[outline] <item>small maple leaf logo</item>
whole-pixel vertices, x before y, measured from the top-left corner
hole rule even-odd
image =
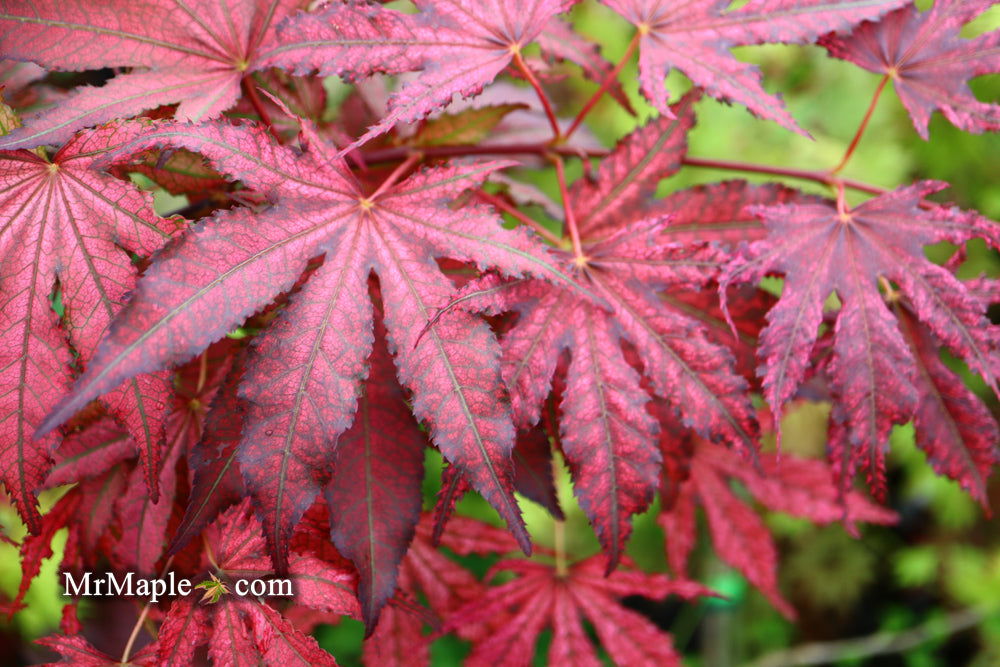
[[[210,580],[202,581],[194,587],[206,590],[201,599],[202,604],[216,604],[222,596],[230,593],[230,588],[213,573],[209,573]]]

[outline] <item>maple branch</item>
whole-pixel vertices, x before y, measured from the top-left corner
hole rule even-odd
[[[524,144],[443,146],[422,147],[421,151],[427,158],[442,158],[487,155],[537,155],[542,156],[551,153],[567,156],[603,157],[608,154],[608,150],[586,150],[564,146],[551,146],[545,143]],[[392,162],[404,159],[412,152],[412,148],[406,146],[372,150],[362,153],[367,164]]]
[[[558,246],[562,246],[562,240],[548,229],[499,197],[480,189],[476,194],[479,199],[494,206],[502,211],[507,213],[523,224],[527,226],[554,245]]]
[[[828,172],[821,171],[790,168],[722,160],[696,158],[687,156],[680,161],[687,166],[756,173],[811,181],[819,183],[835,188],[840,184],[847,188],[878,195],[889,191],[885,188],[850,179],[840,178]]]
[[[563,136],[563,140],[568,139],[579,127],[585,118],[592,110],[614,82],[624,66],[628,63],[638,46],[641,38],[641,32],[636,31],[625,52],[611,71],[606,76],[597,90],[585,104]]]
[[[866,637],[826,642],[804,644],[797,647],[768,654],[751,663],[752,667],[783,667],[793,665],[819,665],[880,655],[905,652],[933,639],[947,637],[972,627],[980,622],[986,615],[985,611],[978,609],[966,609],[951,613],[943,618],[932,618],[908,630],[901,632],[881,631]]]
[[[562,157],[556,154],[549,154],[556,168],[557,177],[565,213],[565,229],[569,232],[572,242],[572,246],[577,264],[581,266],[586,262],[586,258],[583,252],[581,239],[575,218],[575,214],[571,205],[568,189],[564,163]]]
[[[853,138],[841,160],[835,167],[830,170],[831,175],[839,172],[844,168],[851,158],[865,131],[876,107],[878,101],[890,78],[888,74],[882,77],[876,89],[866,112]]]
[[[250,103],[259,116],[261,121],[266,127],[270,134],[275,138],[278,143],[282,143],[282,139],[272,123],[270,116],[264,107],[261,99],[256,89],[256,86],[251,77],[247,76],[242,79],[241,85]]]
[[[532,71],[524,61],[519,48],[513,51],[513,60],[534,89],[542,105],[551,127],[553,131],[553,141],[559,140],[561,132],[555,113],[546,93],[537,78]]]
[[[877,195],[887,193],[888,189],[852,179],[841,178],[826,171],[790,168],[742,162],[710,159],[687,156],[680,160],[684,166],[763,174],[810,181],[833,187],[839,182],[850,189]],[[554,155],[566,157],[607,157],[609,150],[588,150],[565,146],[553,146],[543,143],[525,144],[445,146],[421,148],[425,158],[442,158],[487,155]],[[400,161],[412,154],[413,149],[405,146],[373,150],[363,153],[366,163],[371,164]]]

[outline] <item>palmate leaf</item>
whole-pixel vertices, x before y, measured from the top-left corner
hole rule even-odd
[[[442,553],[434,542],[433,515],[425,514],[417,526],[416,534],[400,566],[397,595],[385,609],[374,633],[364,644],[365,664],[389,667],[430,664],[429,647],[435,636],[422,633],[427,623],[439,631],[446,618],[463,606],[479,598],[486,590],[486,586],[469,571]],[[440,544],[460,556],[489,556],[516,552],[518,545],[510,534],[492,526],[466,517],[455,516],[439,534]],[[467,640],[482,636],[480,628],[458,628],[458,635]],[[426,608],[416,601],[419,596],[426,600]]]
[[[82,70],[109,67],[133,67],[142,69],[118,75],[101,87],[82,87],[60,104],[27,121],[25,127],[0,140],[0,148],[20,148],[64,142],[78,129],[168,104],[179,103],[175,115],[180,121],[214,118],[237,102],[243,77],[265,67],[258,54],[273,44],[275,25],[303,4],[300,0],[151,0],[67,3],[56,0],[15,0],[0,9],[0,56],[33,61],[52,70]]]
[[[308,665],[336,665],[333,657],[321,649],[314,639],[297,630],[290,621],[261,599],[235,597],[231,583],[233,578],[256,579],[273,575],[260,524],[250,511],[249,502],[245,501],[222,514],[205,534],[206,554],[201,565],[231,592],[218,587],[219,596],[213,604],[198,604],[203,592],[198,590],[171,603],[155,643],[159,664],[191,664],[197,648],[206,643],[214,664],[250,665],[263,664]],[[358,616],[357,602],[353,593],[353,574],[338,563],[332,563],[312,555],[292,552],[290,572],[296,604],[348,616]]]
[[[160,218],[152,211],[151,198],[127,184],[96,172],[90,167],[101,153],[112,148],[115,135],[110,131],[100,131],[70,141],[49,162],[28,151],[0,151],[0,388],[0,477],[32,532],[39,527],[33,492],[44,480],[56,438],[35,439],[30,433],[71,384],[72,347],[85,367],[92,360],[99,341],[135,281],[136,270],[126,250],[147,256],[165,243],[177,222]],[[152,497],[156,499],[159,459],[170,386],[164,374],[137,376],[103,400],[113,416],[125,426],[142,456],[145,477]],[[57,287],[64,309],[62,328],[49,300]]]
[[[685,148],[684,133],[693,123],[690,96],[675,107],[676,118],[661,117],[627,137],[604,163],[595,184],[575,184],[570,197],[580,216],[586,262],[580,275],[611,304],[607,311],[561,287],[538,281],[506,281],[489,275],[467,286],[458,298],[463,307],[494,313],[516,309],[520,319],[502,336],[504,380],[510,388],[515,420],[520,428],[537,423],[544,400],[549,394],[561,352],[569,350],[570,359],[561,400],[560,443],[574,478],[574,490],[609,557],[609,570],[617,563],[629,532],[631,515],[646,508],[656,491],[661,459],[657,446],[658,426],[645,409],[651,394],[666,398],[692,427],[707,437],[722,440],[750,455],[756,450],[756,427],[744,380],[734,373],[731,354],[705,337],[694,318],[659,297],[661,288],[688,289],[705,286],[726,260],[722,250],[704,243],[679,244],[662,241],[670,221],[659,217],[637,221],[615,211],[638,210],[644,193],[651,194],[658,180],[676,169]],[[638,373],[625,353],[632,348],[641,360]],[[639,385],[643,376],[651,381],[649,392]],[[567,266],[574,266],[574,258],[566,256]]]
[[[938,205],[919,206],[924,196],[944,188],[942,183],[924,182],[878,196],[850,210],[838,210],[832,203],[755,207],[750,210],[763,220],[769,236],[753,243],[732,260],[721,281],[722,288],[733,282],[755,282],[770,271],[785,275],[785,287],[777,305],[768,313],[768,323],[760,338],[764,394],[777,416],[796,392],[812,362],[812,352],[823,317],[824,302],[834,292],[842,304],[836,318],[828,372],[835,395],[834,418],[846,428],[845,460],[867,456],[874,472],[891,426],[909,421],[918,409],[917,364],[888,303],[904,296],[916,318],[950,350],[984,378],[990,387],[996,387],[998,370],[997,328],[985,318],[986,303],[943,267],[931,263],[924,255],[924,246],[941,241],[961,244],[973,237],[983,237],[994,247],[1000,245],[997,224],[971,212]]]
[[[385,132],[397,123],[414,121],[447,104],[457,94],[467,97],[478,93],[509,65],[514,54],[535,39],[553,16],[571,6],[575,0],[417,0],[418,15],[405,14],[370,2],[332,3],[315,13],[301,14],[283,25],[278,33],[277,44],[262,58],[266,63],[302,74],[316,71],[321,75],[341,74],[352,79],[380,72],[395,73],[419,71],[419,76],[404,85],[390,99],[386,115],[351,145],[356,145]]]
[[[680,657],[674,650],[669,636],[643,616],[621,605],[619,598],[635,595],[658,599],[674,594],[686,599],[714,594],[693,581],[671,580],[662,574],[648,574],[629,568],[606,576],[601,557],[596,556],[570,566],[567,573],[560,573],[551,565],[526,561],[502,561],[491,571],[515,574],[516,579],[494,587],[450,616],[447,629],[482,626],[490,629],[473,640],[473,649],[466,662],[471,665],[532,665],[538,635],[546,628],[552,628],[553,636],[548,655],[549,665],[601,665],[582,622],[587,619],[594,627],[602,646],[618,665],[680,665]]]
[[[908,0],[753,0],[733,11],[725,11],[732,3],[728,0],[695,0],[679,3],[666,0],[601,0],[639,29],[641,37],[640,46],[639,75],[642,92],[661,113],[669,114],[668,93],[664,86],[664,79],[671,68],[677,68],[714,98],[743,105],[759,117],[777,122],[788,129],[804,134],[779,100],[764,90],[756,67],[738,60],[728,51],[732,47],[773,43],[809,43],[826,32],[848,28],[865,19],[873,19],[904,4]]]
[[[367,280],[373,271],[380,281],[389,340],[401,382],[414,393],[413,413],[430,424],[432,440],[506,519],[527,550],[528,543],[512,493],[510,453],[515,435],[499,376],[499,349],[485,324],[464,313],[448,314],[420,338],[420,325],[449,300],[453,287],[433,259],[439,255],[499,269],[510,275],[546,276],[566,283],[570,279],[550,262],[547,251],[524,230],[503,230],[495,213],[475,205],[453,210],[448,205],[465,188],[476,186],[503,162],[423,171],[379,193],[367,193],[324,140],[307,130],[309,148],[302,154],[273,143],[262,129],[215,124],[191,126],[132,123],[119,128],[123,135],[136,135],[117,149],[122,156],[168,143],[202,153],[219,170],[270,196],[276,204],[257,214],[243,208],[217,213],[157,256],[116,325],[74,390],[40,427],[41,434],[64,421],[88,401],[138,373],[189,359],[295,283],[311,258],[325,254],[326,262],[311,276],[277,320],[257,341],[241,387],[249,406],[238,456],[242,474],[262,516],[279,565],[283,569],[288,534],[319,492],[323,476],[333,463],[336,437],[351,424],[372,341],[372,309]]]
[[[993,3],[983,0],[936,0],[927,11],[921,12],[912,3],[887,15],[877,22],[866,21],[849,33],[845,31],[823,37],[820,41],[834,56],[845,59],[871,71],[889,76],[917,131],[923,139],[928,139],[928,123],[934,110],[939,109],[951,123],[963,130],[975,133],[1000,130],[1000,105],[981,102],[974,97],[966,82],[971,78],[1000,71],[1000,30],[996,29],[969,41],[958,36],[962,26],[989,8]]]
[[[663,429],[660,441],[664,457],[668,460],[662,480],[665,506],[658,519],[667,537],[666,552],[671,569],[678,576],[687,576],[689,559],[697,540],[697,506],[704,508],[714,548],[720,558],[739,571],[786,617],[795,617],[794,609],[781,594],[778,585],[778,550],[764,520],[730,488],[730,481],[739,481],[756,501],[768,509],[805,518],[816,524],[861,521],[880,524],[892,524],[899,518],[891,511],[872,503],[855,491],[842,496],[835,484],[832,470],[823,462],[770,453],[761,455],[759,470],[751,467],[727,449],[693,436],[663,409],[662,403],[654,402],[654,411],[660,416]],[[672,472],[680,469],[687,471],[680,479]]]

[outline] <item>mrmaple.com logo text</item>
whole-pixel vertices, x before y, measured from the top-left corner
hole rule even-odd
[[[147,598],[152,604],[165,597],[187,596],[196,588],[205,588],[205,598],[215,598],[231,592],[240,597],[292,597],[294,593],[291,579],[236,579],[226,584],[212,575],[211,580],[195,584],[190,579],[178,577],[172,572],[161,578],[142,578],[131,572],[120,575],[110,572],[97,575],[87,572],[78,577],[69,572],[63,572],[64,596],[100,597],[105,596],[119,596]]]

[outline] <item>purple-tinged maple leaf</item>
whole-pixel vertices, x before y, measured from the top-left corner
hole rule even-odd
[[[205,532],[206,553],[202,564],[228,585],[229,591],[212,604],[199,604],[200,591],[172,603],[161,628],[157,642],[159,664],[190,664],[197,648],[207,642],[209,654],[217,664],[253,665],[258,664],[335,664],[332,657],[320,648],[314,639],[297,630],[290,621],[264,602],[250,598],[238,598],[232,594],[234,578],[254,579],[269,577],[273,572],[261,525],[251,511],[249,502],[245,501],[225,511]],[[357,617],[358,613],[357,601],[353,593],[354,574],[340,562],[331,563],[311,554],[292,552],[290,559],[290,573],[296,603],[324,611]]]
[[[372,306],[368,291],[369,273],[379,276],[390,345],[402,384],[412,390],[414,415],[429,423],[432,440],[517,531],[526,550],[529,546],[511,490],[511,453],[514,431],[499,374],[499,348],[485,324],[464,313],[449,314],[420,337],[421,325],[449,300],[453,287],[433,258],[448,257],[515,275],[544,276],[570,283],[571,279],[551,263],[546,249],[523,229],[504,230],[494,212],[474,204],[453,211],[448,204],[505,162],[429,169],[375,193],[366,191],[328,145],[308,130],[309,149],[301,153],[273,143],[262,129],[218,124],[146,126],[135,122],[127,126],[140,136],[117,150],[121,156],[168,143],[202,153],[221,171],[270,196],[276,204],[258,214],[243,208],[217,213],[156,257],[96,359],[67,398],[39,429],[45,433],[91,400],[138,373],[188,359],[294,285],[312,257],[325,254],[325,264],[313,273],[270,328],[258,340],[241,386],[249,405],[239,456],[242,474],[262,516],[281,568],[289,532],[320,491],[322,474],[333,464],[336,437],[350,426],[372,341]]]
[[[111,419],[104,417],[79,431],[68,434],[54,454],[54,463],[45,481],[45,487],[51,487],[74,483],[86,478],[100,476],[117,464],[133,457],[136,448],[126,432]]]
[[[662,199],[651,202],[644,211],[644,215],[669,216],[669,228],[664,235],[664,239],[676,242],[714,241],[729,247],[734,246],[743,241],[754,241],[766,237],[766,229],[757,216],[751,214],[750,207],[800,203],[817,203],[823,201],[820,197],[805,194],[798,190],[776,184],[754,185],[738,179],[702,185],[674,192]]]
[[[908,422],[917,410],[920,395],[915,387],[916,361],[886,300],[898,299],[897,289],[907,299],[916,317],[950,350],[984,378],[992,388],[997,384],[997,328],[985,318],[986,305],[946,269],[928,261],[923,247],[944,240],[960,245],[974,237],[983,237],[994,247],[1000,245],[997,225],[975,213],[942,206],[920,207],[923,197],[945,187],[941,183],[923,182],[870,199],[851,210],[839,210],[831,203],[755,207],[750,211],[761,218],[769,236],[749,245],[731,263],[721,281],[721,288],[733,282],[755,282],[767,273],[777,272],[786,276],[782,296],[768,314],[768,325],[761,334],[759,352],[765,397],[778,417],[785,403],[792,398],[809,370],[826,299],[835,292],[842,304],[836,315],[832,355],[828,370],[835,395],[834,418],[845,427],[854,456],[867,454],[874,470],[892,425]]]
[[[168,104],[179,103],[175,115],[180,121],[214,118],[233,105],[239,97],[241,80],[249,73],[271,65],[261,64],[259,53],[273,45],[275,24],[303,4],[298,0],[135,0],[98,3],[67,3],[56,0],[17,0],[0,8],[0,56],[36,62],[50,70],[82,70],[108,67],[141,68],[116,76],[100,88],[82,87],[60,104],[29,120],[21,129],[0,140],[0,148],[20,148],[64,142],[78,129]]]
[[[117,501],[115,509],[121,529],[112,553],[113,559],[118,567],[147,574],[155,572],[155,565],[163,554],[169,538],[169,523],[174,516],[178,482],[177,463],[195,450],[196,444],[202,440],[205,416],[205,406],[211,402],[228,370],[230,358],[225,352],[233,341],[223,340],[213,346],[177,372],[175,377],[173,407],[165,427],[166,436],[160,473],[160,498],[153,503],[141,482],[141,469],[132,470],[125,491]],[[191,455],[192,462],[197,462],[197,458]]]
[[[29,151],[0,151],[0,332],[0,476],[32,532],[39,527],[33,492],[45,477],[56,438],[33,439],[31,432],[69,387],[72,379],[70,344],[84,366],[89,363],[100,340],[136,280],[136,271],[126,250],[145,255],[157,250],[167,239],[174,222],[159,218],[153,211],[149,196],[122,182],[92,170],[93,161],[116,144],[115,131],[104,129],[73,139],[48,161]],[[138,376],[103,399],[111,414],[124,425],[141,452],[147,482],[154,499],[169,386],[164,374]],[[64,310],[62,327],[49,299],[58,287]]]
[[[413,611],[390,603],[382,613],[379,624],[372,635],[363,643],[363,661],[366,666],[375,667],[409,667],[415,665],[431,665],[429,641],[422,631],[422,619]]]
[[[959,38],[961,27],[991,7],[992,3],[985,0],[936,0],[928,10],[921,12],[912,2],[874,22],[866,21],[851,32],[843,31],[823,37],[819,43],[827,48],[831,54],[871,71],[891,78],[898,96],[910,115],[915,128],[922,138],[928,139],[928,124],[934,109],[940,110],[951,123],[963,130],[975,133],[1000,130],[1000,105],[980,102],[968,87],[967,81],[977,76],[1000,72],[1000,30],[995,29],[974,39]]]
[[[37,643],[61,655],[61,661],[54,663],[47,663],[46,667],[54,667],[70,665],[77,667],[113,667],[122,665],[120,657],[113,658],[94,647],[81,635],[68,636],[64,635],[51,635],[36,640]],[[137,667],[154,667],[163,663],[158,662],[154,644],[142,648],[129,658],[128,664]]]
[[[556,519],[561,520],[565,518],[559,505],[553,470],[552,448],[549,443],[550,431],[558,439],[558,428],[553,412],[551,420],[547,418],[544,429],[541,424],[519,432],[512,455],[514,466],[514,487],[517,492],[545,507]],[[461,473],[452,466],[446,466],[442,471],[442,485],[434,512],[435,520],[435,543],[454,513],[456,504],[471,488]],[[545,413],[555,410],[555,401],[547,401]]]
[[[501,561],[490,573],[506,572],[516,575],[516,579],[489,589],[486,593],[455,612],[448,621],[448,629],[487,624],[493,630],[476,639],[467,661],[471,665],[532,665],[538,635],[546,628],[552,628],[553,639],[549,649],[548,663],[555,665],[597,665],[601,664],[583,626],[584,619],[593,624],[602,645],[617,665],[680,665],[680,657],[674,650],[669,636],[641,615],[622,606],[619,598],[635,595],[658,599],[674,594],[686,599],[714,594],[695,582],[670,579],[662,574],[647,574],[630,568],[605,576],[603,558],[596,556],[570,566],[567,573],[560,573],[551,565],[526,561]]]
[[[354,423],[337,441],[337,456],[330,481],[325,488],[325,496],[330,509],[331,536],[339,551],[354,563],[360,575],[359,592],[363,615],[369,635],[376,625],[382,608],[395,591],[398,566],[412,538],[421,512],[424,449],[428,441],[407,407],[402,390],[395,377],[395,368],[386,348],[385,330],[380,318],[376,316],[374,346],[369,362],[370,370],[361,395]]]
[[[911,348],[916,365],[914,384],[919,399],[914,417],[916,445],[927,453],[929,462],[937,472],[957,481],[989,512],[986,481],[993,469],[1000,461],[1000,429],[988,408],[941,359],[935,337],[925,328],[916,323],[911,313],[903,312],[900,317],[903,333]]]
[[[173,513],[177,481],[177,463],[185,452],[181,441],[175,437],[168,437],[163,449],[158,481],[160,492],[156,502],[151,498],[142,482],[142,468],[133,469],[127,479],[125,492],[115,500],[115,513],[121,526],[121,535],[116,541],[112,554],[112,561],[117,567],[147,575],[155,575],[157,563],[164,552],[168,538],[168,524]]]
[[[146,176],[172,194],[185,194],[192,198],[210,196],[220,190],[225,190],[227,186],[225,178],[210,168],[202,157],[184,150],[174,151],[152,151],[136,156],[131,162],[114,165],[112,174],[125,176],[129,173],[140,173]]]
[[[682,135],[693,123],[689,96],[677,109],[677,118],[660,117],[625,139],[607,160],[594,185],[573,186],[572,203],[582,219],[584,265],[579,274],[610,303],[610,310],[599,308],[562,287],[535,280],[506,282],[489,275],[462,290],[463,307],[480,308],[492,313],[515,310],[520,314],[516,324],[502,336],[504,379],[510,389],[516,424],[524,429],[538,421],[543,403],[549,394],[561,353],[567,349],[571,355],[561,400],[560,443],[573,475],[575,492],[609,556],[609,568],[614,568],[630,530],[630,515],[645,509],[656,491],[661,459],[657,445],[658,426],[645,408],[651,394],[667,398],[689,425],[707,437],[725,440],[748,454],[756,450],[755,426],[744,380],[734,373],[730,354],[701,334],[696,320],[662,300],[657,292],[665,288],[700,287],[706,285],[725,260],[721,250],[702,244],[668,244],[661,241],[670,221],[659,218],[613,224],[609,219],[618,204],[637,207],[644,193],[651,192],[667,165],[678,164],[685,147]],[[625,346],[635,349],[642,360],[641,375],[628,361]],[[640,386],[642,375],[651,380],[649,392]],[[579,266],[575,259],[566,255],[567,266]]]
[[[41,519],[41,527],[38,534],[27,534],[20,545],[21,582],[17,593],[9,606],[9,615],[24,607],[22,602],[36,576],[40,573],[42,561],[53,556],[52,541],[56,532],[70,525],[81,509],[83,495],[79,489],[72,489],[57,502]],[[65,557],[70,560],[74,549],[68,542]]]
[[[432,542],[434,535],[432,515],[426,514],[418,524],[415,536],[400,566],[397,594],[383,611],[378,627],[365,643],[364,652],[366,664],[379,665],[398,665],[427,664],[429,660],[429,646],[433,637],[423,634],[422,629],[427,623],[438,631],[444,619],[464,605],[480,597],[486,587],[470,572],[442,553]],[[442,530],[439,543],[461,556],[475,554],[484,556],[514,552],[519,547],[509,533],[467,517],[457,516]],[[471,639],[483,633],[462,627],[458,633],[463,639]],[[415,601],[418,594],[426,600],[429,608],[424,608]]]
[[[669,223],[660,240],[678,243],[711,241],[732,249],[740,242],[763,239],[767,232],[760,220],[748,210],[752,206],[821,202],[820,198],[778,184],[752,185],[744,181],[724,181],[677,191],[662,199],[648,202],[643,214],[669,216]],[[727,292],[726,300],[730,323],[722,312],[718,297],[706,290],[688,292],[676,290],[662,291],[659,296],[671,306],[699,320],[708,339],[727,348],[734,354],[738,371],[752,383],[757,382],[754,372],[757,337],[765,323],[764,316],[776,300],[769,293],[750,285],[743,285]],[[736,338],[730,325],[735,325]]]
[[[625,137],[603,161],[593,181],[583,178],[574,183],[570,191],[572,204],[582,237],[605,237],[623,228],[626,223],[643,218],[667,216],[659,213],[649,213],[647,209],[659,182],[677,172],[687,151],[687,134],[695,124],[693,106],[700,98],[700,93],[695,92],[686,96],[674,106],[670,114],[649,124]]]
[[[247,407],[238,395],[238,388],[244,372],[245,352],[240,351],[222,361],[220,370],[228,369],[227,375],[220,380],[205,420],[202,436],[189,451],[187,463],[192,472],[191,488],[183,517],[173,536],[168,552],[172,554],[180,550],[223,511],[240,500],[246,495],[237,457]],[[205,351],[200,359],[207,360],[214,346],[228,347],[225,339]]]
[[[479,0],[475,3],[456,0],[417,0],[418,14],[406,14],[368,2],[332,3],[317,12],[301,14],[282,25],[278,31],[277,44],[261,57],[264,62],[303,74],[315,71],[322,75],[343,75],[352,79],[380,72],[393,73],[419,71],[419,75],[401,87],[390,99],[386,115],[351,145],[356,145],[385,132],[397,123],[414,121],[449,103],[456,94],[467,97],[477,94],[509,65],[514,55],[538,36],[552,17],[573,3],[565,0]]]
[[[64,484],[76,484],[76,491],[83,497],[70,527],[71,538],[78,542],[82,565],[93,568],[101,556],[100,543],[114,516],[115,503],[125,492],[130,469],[126,462],[134,458],[135,446],[131,438],[111,418],[103,417],[82,430],[68,435],[54,455],[55,462],[45,482],[45,486],[50,488]],[[67,554],[62,562],[66,569],[72,559]],[[51,512],[43,516],[43,525],[48,519]],[[144,487],[140,476],[139,486]]]
[[[842,497],[828,465],[819,461],[796,458],[788,455],[761,454],[759,470],[755,470],[727,449],[694,437],[690,453],[684,451],[684,429],[676,426],[671,417],[667,417],[661,445],[670,465],[664,467],[663,486],[664,497],[671,499],[658,519],[665,532],[668,561],[675,574],[686,577],[688,559],[697,539],[696,507],[704,507],[713,544],[719,557],[740,572],[786,617],[795,617],[795,611],[780,593],[777,579],[778,551],[762,518],[731,489],[730,480],[741,481],[754,499],[770,510],[788,513],[821,524],[843,520],[890,524],[898,519],[892,511],[870,503],[854,491]],[[679,467],[687,468],[686,478],[675,479],[669,472]]]
[[[733,47],[771,43],[809,43],[826,32],[849,28],[863,20],[876,18],[904,4],[905,0],[753,0],[732,11],[726,11],[730,4],[729,0],[695,0],[679,3],[662,0],[601,0],[638,28],[640,36],[639,78],[642,92],[661,113],[669,114],[668,93],[663,83],[671,68],[682,72],[709,95],[722,100],[743,105],[759,117],[777,122],[788,129],[804,134],[778,98],[767,93],[761,85],[759,72],[755,66],[738,60],[728,50]]]

